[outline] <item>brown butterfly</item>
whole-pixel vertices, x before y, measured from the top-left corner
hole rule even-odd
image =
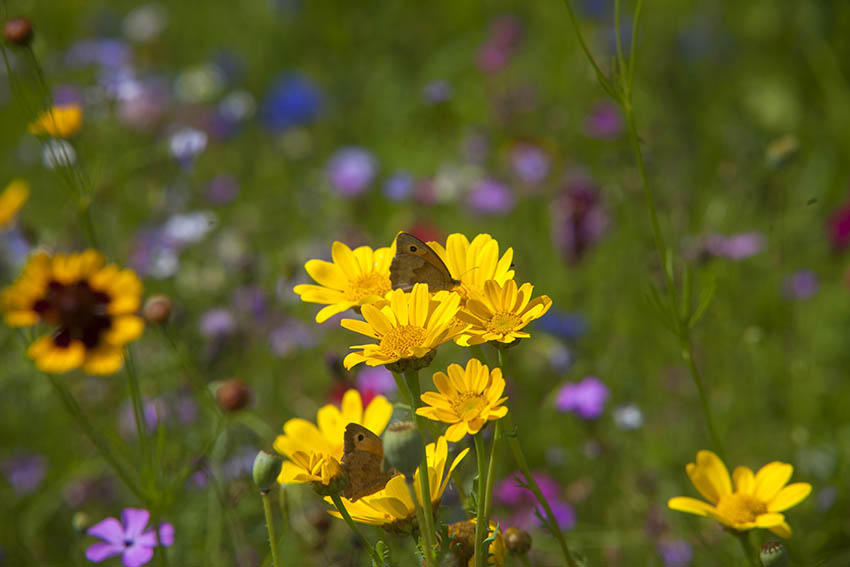
[[[408,233],[400,232],[396,238],[396,253],[390,265],[390,277],[392,289],[401,289],[405,291],[410,291],[416,283],[424,283],[428,284],[429,291],[451,290],[462,282],[453,278],[447,266],[434,251],[428,245],[418,238]]]
[[[374,493],[384,488],[387,483],[398,471],[392,468],[385,472],[382,468],[384,455],[382,442],[379,437],[361,425],[354,423],[349,423],[345,428],[343,456],[341,461],[342,467],[349,478],[349,482],[342,495],[353,502],[360,498]]]

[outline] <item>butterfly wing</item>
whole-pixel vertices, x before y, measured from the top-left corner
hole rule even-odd
[[[341,463],[344,471],[349,476],[349,482],[343,492],[343,496],[353,501],[382,489],[393,475],[392,471],[384,472],[382,466],[384,453],[381,439],[371,431],[361,425],[354,423],[348,423],[344,435],[344,442],[343,455]]]
[[[393,289],[401,289],[405,291],[410,291],[416,283],[426,283],[431,291],[449,290],[458,285],[459,281],[452,278],[449,269],[436,253],[425,243],[411,234],[401,232],[396,239],[396,254],[390,265],[390,278]]]

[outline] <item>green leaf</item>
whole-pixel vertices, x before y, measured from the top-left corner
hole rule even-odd
[[[715,294],[717,288],[716,279],[712,278],[707,285],[701,290],[698,305],[688,322],[688,327],[691,328],[700,320],[707,310]]]

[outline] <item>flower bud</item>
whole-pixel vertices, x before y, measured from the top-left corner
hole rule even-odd
[[[20,17],[7,20],[3,26],[3,37],[6,43],[13,45],[25,47],[31,42],[33,35],[32,25],[28,19]]]
[[[787,552],[784,545],[780,542],[776,541],[773,541],[763,544],[760,550],[760,558],[761,562],[764,567],[786,567],[788,564],[788,559]]]
[[[142,312],[143,317],[150,323],[155,324],[162,324],[167,322],[171,314],[172,308],[172,301],[168,296],[161,294],[151,296],[147,299],[143,307]]]
[[[384,452],[386,465],[395,468],[407,477],[412,478],[421,461],[424,454],[424,448],[421,436],[411,421],[403,421],[391,424],[384,433],[383,440]]]
[[[225,381],[220,384],[216,391],[216,399],[219,405],[224,412],[236,412],[245,408],[250,404],[252,395],[250,388],[240,379],[233,378]]]
[[[528,553],[532,544],[532,539],[529,533],[521,529],[515,527],[511,527],[506,530],[504,534],[506,546],[509,553],[513,555],[524,555]]]
[[[267,493],[277,482],[277,478],[280,473],[282,463],[282,459],[277,455],[266,451],[260,451],[255,458],[253,465],[253,479],[255,484],[261,493]]]
[[[449,552],[456,558],[458,565],[466,565],[469,560],[474,556],[475,543],[475,523],[469,520],[453,523],[448,526],[449,544]]]
[[[84,533],[91,525],[91,521],[89,517],[86,513],[82,511],[78,511],[72,516],[71,523],[74,530],[80,533]]]

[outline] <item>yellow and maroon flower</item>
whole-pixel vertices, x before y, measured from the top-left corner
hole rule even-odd
[[[72,255],[39,253],[31,257],[16,282],[4,290],[0,299],[7,324],[14,327],[26,327],[42,323],[54,328],[53,332],[37,339],[28,349],[28,354],[42,371],[53,373],[63,373],[78,368],[89,374],[110,374],[120,369],[123,363],[123,346],[139,337],[144,329],[143,320],[137,316],[142,288],[140,280],[131,269],[122,269],[114,264],[106,265],[103,255],[93,249]]]

